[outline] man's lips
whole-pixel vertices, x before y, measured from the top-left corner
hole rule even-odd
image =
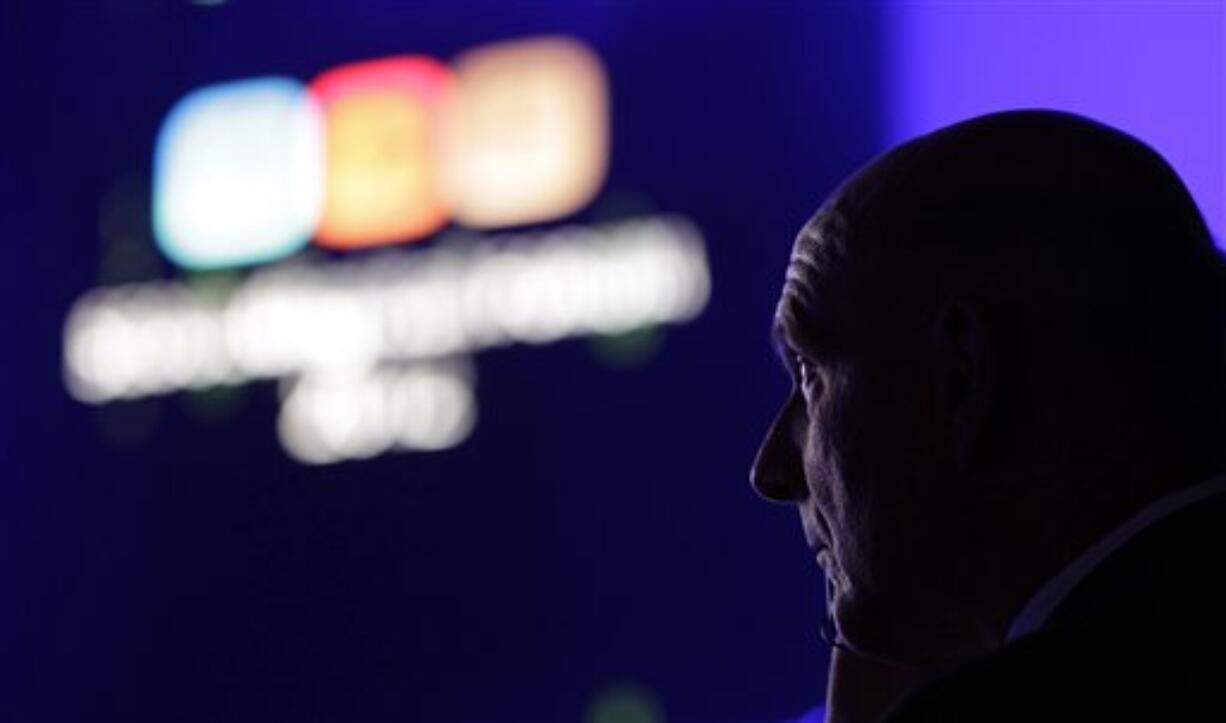
[[[830,535],[828,526],[818,510],[814,508],[805,508],[801,507],[802,526],[807,545],[815,554],[821,550],[830,547]]]

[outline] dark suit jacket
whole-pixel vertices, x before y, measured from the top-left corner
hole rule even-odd
[[[1181,510],[1151,526],[1116,550],[1075,589],[1040,630],[920,690],[886,719],[894,723],[922,721],[1226,721],[1226,496],[1220,495]]]

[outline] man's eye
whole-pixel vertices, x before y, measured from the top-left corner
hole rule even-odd
[[[794,358],[794,362],[799,374],[802,390],[807,392],[812,389],[816,381],[816,371],[812,363],[797,354]]]

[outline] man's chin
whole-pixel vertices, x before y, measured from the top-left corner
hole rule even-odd
[[[929,644],[916,632],[922,628],[904,623],[906,616],[861,604],[852,595],[845,595],[840,591],[835,593],[828,603],[840,642],[852,652],[863,657],[894,665],[915,666],[931,665],[939,656],[933,654]]]

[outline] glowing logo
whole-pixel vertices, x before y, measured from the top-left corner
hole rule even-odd
[[[571,40],[548,38],[495,44],[467,52],[457,60],[455,74],[435,59],[407,56],[349,64],[320,74],[307,91],[296,81],[278,78],[241,81],[208,87],[188,95],[171,111],[159,135],[155,167],[155,234],[164,253],[179,266],[196,269],[263,263],[291,254],[311,239],[328,248],[349,249],[415,241],[437,231],[452,218],[471,227],[488,228],[553,220],[579,210],[597,192],[606,170],[608,148],[606,83],[600,62],[589,50]]]
[[[703,311],[711,289],[704,241],[692,222],[667,215],[490,235],[458,230],[426,248],[384,249],[372,255],[307,254],[245,273],[144,281],[90,290],[75,303],[63,327],[63,374],[67,389],[76,399],[93,404],[277,380],[282,402],[276,429],[285,452],[303,464],[329,464],[397,451],[432,451],[455,447],[470,435],[478,418],[473,354],[512,344],[540,345],[566,338],[650,333],[656,325],[685,323]],[[556,220],[582,209],[599,190],[608,166],[608,102],[604,71],[594,53],[575,41],[554,37],[499,43],[462,53],[451,67],[424,56],[400,56],[347,64],[322,72],[309,86],[281,77],[240,80],[195,90],[177,103],[162,124],[155,151],[153,229],[161,251],[180,268],[205,269],[262,264],[287,257],[311,243],[341,252],[418,241],[454,222],[481,229]]]
[[[155,236],[163,253],[180,266],[200,269],[258,263],[287,255],[307,244],[317,224],[322,192],[321,129],[317,107],[300,82],[283,78],[264,78],[222,84],[199,90],[182,99],[172,110],[163,125],[157,142],[153,206]]]
[[[310,85],[324,110],[326,126],[327,181],[324,211],[316,236],[319,245],[336,248],[351,248],[414,240],[434,232],[447,222],[448,207],[438,169],[442,147],[443,119],[451,73],[437,61],[423,57],[403,57],[357,63],[326,72]]]

